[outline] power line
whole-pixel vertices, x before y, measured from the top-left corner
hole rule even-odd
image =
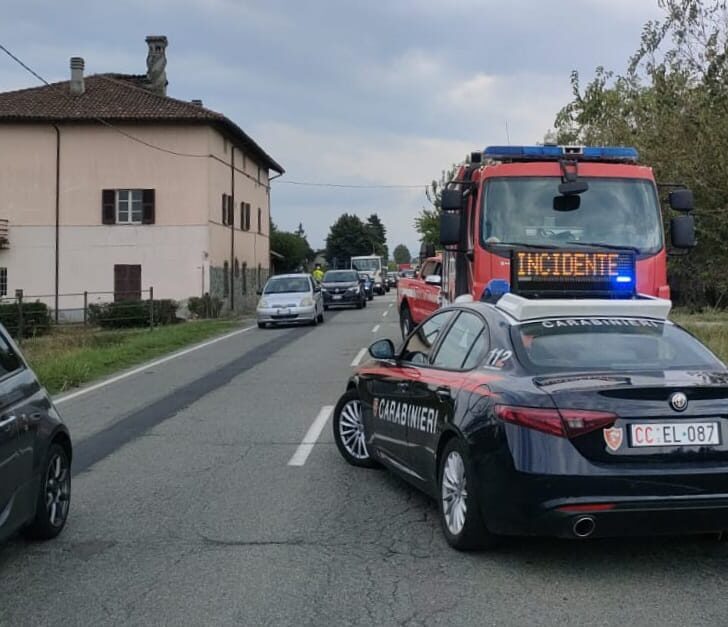
[[[278,184],[284,184],[315,187],[344,188],[363,189],[422,189],[427,187],[427,185],[387,184],[376,184],[366,185],[348,184],[326,183],[301,181],[281,180]]]

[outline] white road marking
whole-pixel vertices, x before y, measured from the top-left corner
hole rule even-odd
[[[317,441],[322,431],[333,411],[334,406],[323,406],[314,421],[309,428],[300,444],[288,462],[288,466],[303,466]]]
[[[365,354],[367,349],[366,348],[362,348],[357,354],[353,361],[350,363],[351,367],[355,367],[358,366],[361,360]]]
[[[388,306],[389,308],[393,307],[393,303],[390,303]]]
[[[382,315],[382,317],[386,317],[388,314],[388,310],[385,310]]]
[[[372,333],[375,333],[379,330],[380,326],[378,323],[377,326],[376,324],[372,330]]]
[[[60,404],[87,394],[135,375],[164,363],[191,353],[219,342],[241,334],[256,328],[253,325],[218,337],[191,347],[171,354],[159,359],[144,364],[134,369],[74,392],[62,396],[54,399],[54,404]]]

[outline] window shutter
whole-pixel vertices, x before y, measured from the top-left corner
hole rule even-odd
[[[143,210],[142,217],[142,224],[155,224],[155,189],[146,189],[142,191],[142,206]]]
[[[245,203],[241,201],[240,206],[240,230],[244,230],[245,228]]]
[[[112,189],[104,189],[102,192],[102,224],[111,225],[116,223],[116,192]]]
[[[232,195],[228,195],[228,222],[233,228],[234,226],[234,204]]]

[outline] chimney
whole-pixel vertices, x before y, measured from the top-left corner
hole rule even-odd
[[[147,68],[147,75],[148,89],[154,93],[161,96],[166,96],[166,89],[168,82],[166,76],[166,49],[168,41],[166,36],[157,36],[151,35],[146,37],[146,42],[148,45]]]
[[[71,57],[70,62],[71,75],[70,86],[70,93],[73,95],[81,95],[85,93],[84,74],[83,76],[84,68],[84,59],[80,57]]]
[[[203,106],[203,101],[200,99],[193,99],[192,101],[191,99],[191,104],[201,107]]]

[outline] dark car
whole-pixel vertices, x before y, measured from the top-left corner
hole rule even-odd
[[[324,307],[327,311],[330,307],[353,306],[360,309],[366,306],[367,301],[367,297],[361,284],[361,280],[356,270],[328,270],[324,276],[321,283],[323,297]]]
[[[388,287],[391,288],[395,288],[397,287],[398,279],[398,274],[395,272],[388,272],[386,278],[386,282]]]
[[[360,279],[362,288],[364,290],[367,300],[369,301],[373,300],[374,294],[374,283],[372,277],[368,273],[364,272],[359,272]]]
[[[439,310],[417,327],[397,353],[389,340],[380,340],[369,348],[374,360],[358,368],[334,413],[334,435],[338,447],[347,462],[361,466],[383,464],[437,500],[444,535],[452,546],[461,549],[489,546],[500,535],[548,535],[573,538],[628,535],[713,532],[728,529],[728,369],[691,334],[666,319],[670,302],[661,299],[613,301],[531,301],[508,293],[497,302],[456,305]]]
[[[8,337],[4,328],[0,329],[0,541],[19,530],[29,537],[39,539],[50,539],[59,534],[65,525],[70,507],[72,446],[69,434],[51,400],[22,356],[16,345]]]

